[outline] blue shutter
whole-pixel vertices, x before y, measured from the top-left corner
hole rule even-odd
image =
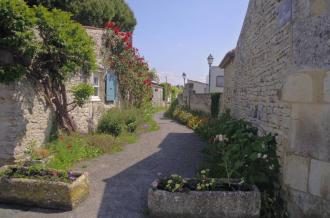
[[[117,78],[114,74],[108,73],[107,72],[106,81],[106,101],[115,101],[117,93]]]

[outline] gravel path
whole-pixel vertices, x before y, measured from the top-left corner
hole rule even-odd
[[[146,213],[147,197],[147,190],[152,181],[156,178],[158,173],[165,175],[176,173],[188,177],[195,175],[196,170],[201,160],[201,150],[204,144],[191,130],[170,120],[163,118],[161,114],[156,114],[155,117],[160,126],[160,130],[156,132],[148,133],[142,135],[138,143],[126,146],[124,151],[113,155],[105,155],[97,159],[81,163],[80,166],[87,165],[87,168],[83,169],[89,172],[91,183],[90,197],[73,211],[69,212],[59,212],[40,209],[23,208],[10,205],[0,205],[0,218],[19,218],[23,217],[28,218],[95,218],[134,218],[147,217]]]

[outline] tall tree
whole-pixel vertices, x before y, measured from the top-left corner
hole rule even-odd
[[[25,0],[31,6],[40,4],[46,7],[51,9],[56,8],[73,13],[73,19],[82,24],[85,25],[100,27],[104,27],[104,26],[107,21],[113,21],[119,26],[122,31],[133,31],[136,24],[136,20],[132,11],[124,0]]]
[[[74,99],[71,103],[68,100],[65,82],[77,73],[87,73],[95,67],[95,57],[93,49],[93,41],[81,26],[70,19],[71,14],[55,9],[49,10],[42,6],[35,7],[34,9],[28,7],[23,0],[0,0],[0,51],[7,54],[8,58],[0,59],[0,82],[7,83],[13,82],[24,77],[34,84],[35,88],[42,92],[49,105],[57,115],[57,119],[59,126],[68,131],[71,132],[76,130],[76,126],[69,115],[70,110],[82,105],[89,97],[92,93],[92,88],[85,84],[78,85],[73,89]]]

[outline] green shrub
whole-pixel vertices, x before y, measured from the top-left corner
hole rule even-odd
[[[239,178],[250,184],[256,184],[262,193],[262,217],[285,217],[286,213],[283,206],[283,202],[280,196],[280,166],[278,161],[278,157],[276,153],[276,143],[275,136],[270,134],[262,136],[258,136],[258,129],[252,126],[247,122],[243,120],[236,120],[226,113],[217,120],[211,122],[198,130],[203,137],[209,139],[210,143],[205,150],[206,158],[210,168],[212,177],[225,178]]]
[[[174,112],[178,105],[178,99],[174,99],[176,100],[172,101],[170,106],[166,112],[165,111],[165,116],[168,117],[172,118],[174,117],[173,113],[174,115]]]
[[[98,130],[98,133],[109,134],[115,136],[113,137],[117,137],[122,133],[123,127],[123,125],[122,120],[120,120],[114,117],[112,117],[110,113],[106,113],[106,114],[102,116],[101,120],[99,122],[97,130]]]
[[[99,122],[98,128],[97,128],[99,133],[109,134],[114,136],[116,137],[120,135],[123,131],[128,131],[126,132],[132,133],[136,131],[139,124],[143,123],[143,116],[141,116],[141,112],[137,109],[131,108],[133,109],[125,109],[119,110],[121,109],[114,108],[104,113]]]
[[[165,190],[169,191],[170,192],[182,192],[183,190],[183,188],[187,182],[184,178],[178,175],[174,174],[172,175],[163,181],[164,183],[163,185]]]
[[[80,107],[82,107],[90,97],[93,94],[94,90],[93,86],[90,85],[85,83],[83,83],[73,86],[71,90],[74,98],[75,103]]]
[[[217,118],[210,119],[200,114],[193,112],[181,107],[176,104],[172,104],[167,114],[181,123],[195,130],[196,133],[209,142],[208,146],[204,149],[207,164],[210,169],[210,175],[215,178],[238,178],[249,184],[255,184],[260,188],[262,199],[262,217],[287,217],[287,215],[283,200],[280,193],[280,167],[276,150],[276,143],[275,136],[270,134],[262,136],[258,136],[258,129],[254,127],[249,123],[243,120],[238,120],[233,118],[228,111]],[[199,189],[208,189],[213,183],[204,179],[199,185]],[[208,175],[201,175],[205,178],[208,178]]]

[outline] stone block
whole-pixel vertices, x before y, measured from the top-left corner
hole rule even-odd
[[[311,103],[313,100],[313,81],[311,77],[307,74],[303,73],[299,73],[289,76],[286,80],[283,88],[282,95],[282,100],[285,101],[290,102]]]
[[[286,160],[285,177],[285,184],[289,185],[292,188],[302,191],[307,191],[308,177],[309,171],[308,173],[309,165],[309,159],[298,156],[293,155],[289,155]]]
[[[329,162],[325,162],[312,159],[311,162],[310,172],[309,181],[309,192],[320,197],[324,199],[330,200],[330,164]]]
[[[289,190],[289,203],[288,208],[290,217],[295,218],[329,218],[330,216],[330,201],[324,200],[311,194],[294,190],[290,189],[292,190]]]
[[[310,0],[293,0],[293,6],[292,4],[293,10],[292,9],[293,13],[292,11],[293,16],[293,20],[295,20],[309,17],[310,15]]]
[[[330,103],[330,72],[327,72],[324,79],[323,86],[323,100],[328,103]]]
[[[324,161],[330,161],[330,137],[329,133],[330,125],[330,105],[312,104],[293,104],[292,109],[292,116],[289,135],[290,143],[288,147],[288,151],[297,155],[310,157]]]
[[[310,1],[311,11],[311,16],[321,16],[330,14],[330,2],[327,0],[308,0]]]
[[[278,8],[278,26],[281,27],[288,23],[290,20],[291,22],[292,14],[292,0],[285,0],[281,2]]]
[[[317,16],[315,17],[311,17],[295,21],[293,25],[293,59],[295,67],[302,69],[330,69],[330,51],[329,38],[330,34],[329,30],[330,26],[330,16]]]

